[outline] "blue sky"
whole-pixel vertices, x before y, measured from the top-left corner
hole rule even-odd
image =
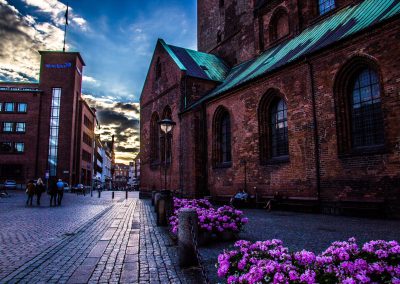
[[[190,48],[196,48],[196,1],[157,0],[149,1],[98,1],[90,0],[80,1],[68,1],[71,9],[67,38],[68,50],[81,52],[87,66],[84,71],[85,77],[83,92],[98,97],[112,97],[119,101],[129,102],[138,101],[150,60],[157,38],[163,38],[169,43]],[[67,1],[45,0],[1,0],[0,3],[15,7],[21,15],[26,17],[31,16],[36,24],[47,23],[63,31],[63,10]],[[49,49],[62,49],[62,39],[58,37],[49,37],[44,39],[44,45]],[[29,77],[36,77],[27,72]],[[74,19],[82,19],[75,22]]]
[[[84,71],[82,92],[90,105],[96,107],[101,127],[99,131],[103,140],[109,140],[114,133],[117,140],[116,157],[118,162],[128,162],[139,152],[139,108],[138,103],[157,38],[162,38],[168,43],[188,48],[196,49],[196,0],[183,1],[171,0],[149,0],[145,1],[131,0],[114,1],[108,0],[69,0],[69,23],[67,37],[67,51],[79,51],[87,64]],[[0,81],[34,81],[38,79],[40,57],[37,50],[62,50],[64,31],[66,1],[50,0],[0,0]]]

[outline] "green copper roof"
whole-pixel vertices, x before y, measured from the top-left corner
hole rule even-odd
[[[185,71],[188,76],[209,80],[220,82],[224,80],[229,71],[229,68],[222,59],[214,55],[174,46],[166,44],[163,39],[159,39],[160,44],[162,45],[177,65],[182,71]]]
[[[362,30],[392,17],[400,14],[400,0],[364,0],[358,4],[350,6],[342,10],[309,28],[305,30],[299,35],[268,50],[255,59],[245,62],[233,68],[224,81],[224,82],[198,102],[196,104],[223,93],[261,76],[295,60],[325,47],[340,40],[347,38]]]

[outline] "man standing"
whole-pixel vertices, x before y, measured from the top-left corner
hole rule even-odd
[[[63,198],[64,188],[64,184],[62,180],[63,179],[59,179],[57,183],[57,193],[58,199],[57,203],[58,201],[58,206],[61,206],[62,198]]]

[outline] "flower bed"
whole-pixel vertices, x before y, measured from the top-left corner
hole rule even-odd
[[[367,242],[360,249],[352,237],[346,242],[335,242],[321,254],[317,255],[305,250],[292,253],[284,246],[282,240],[269,240],[252,243],[247,241],[237,241],[234,246],[236,250],[226,251],[218,256],[218,276],[226,278],[228,283],[330,283],[356,284],[361,283],[391,283],[400,284],[400,245],[395,241],[388,242],[380,240]]]
[[[183,208],[193,208],[196,210],[198,217],[198,226],[199,232],[214,233],[216,234],[229,231],[229,232],[238,233],[243,229],[243,225],[248,222],[247,218],[243,217],[243,211],[237,210],[230,206],[224,206],[217,209],[214,209],[209,201],[204,199],[182,199],[174,198],[174,214],[169,218],[172,233],[177,234],[179,222],[178,217],[179,210]]]

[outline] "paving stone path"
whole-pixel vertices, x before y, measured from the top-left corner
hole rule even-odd
[[[104,205],[102,210],[83,224],[58,238],[39,253],[33,256],[29,253],[25,256],[12,255],[16,250],[15,246],[10,246],[6,257],[0,255],[1,266],[7,265],[4,261],[11,260],[12,265],[0,275],[0,283],[139,283],[201,283],[201,278],[180,270],[177,266],[176,249],[164,230],[155,225],[155,217],[149,202],[133,198],[127,200],[120,198]],[[18,231],[25,231],[21,227]],[[48,208],[42,210],[55,210]],[[0,246],[5,245],[1,241]],[[12,260],[18,258],[18,262]],[[42,244],[41,249],[46,245]]]

